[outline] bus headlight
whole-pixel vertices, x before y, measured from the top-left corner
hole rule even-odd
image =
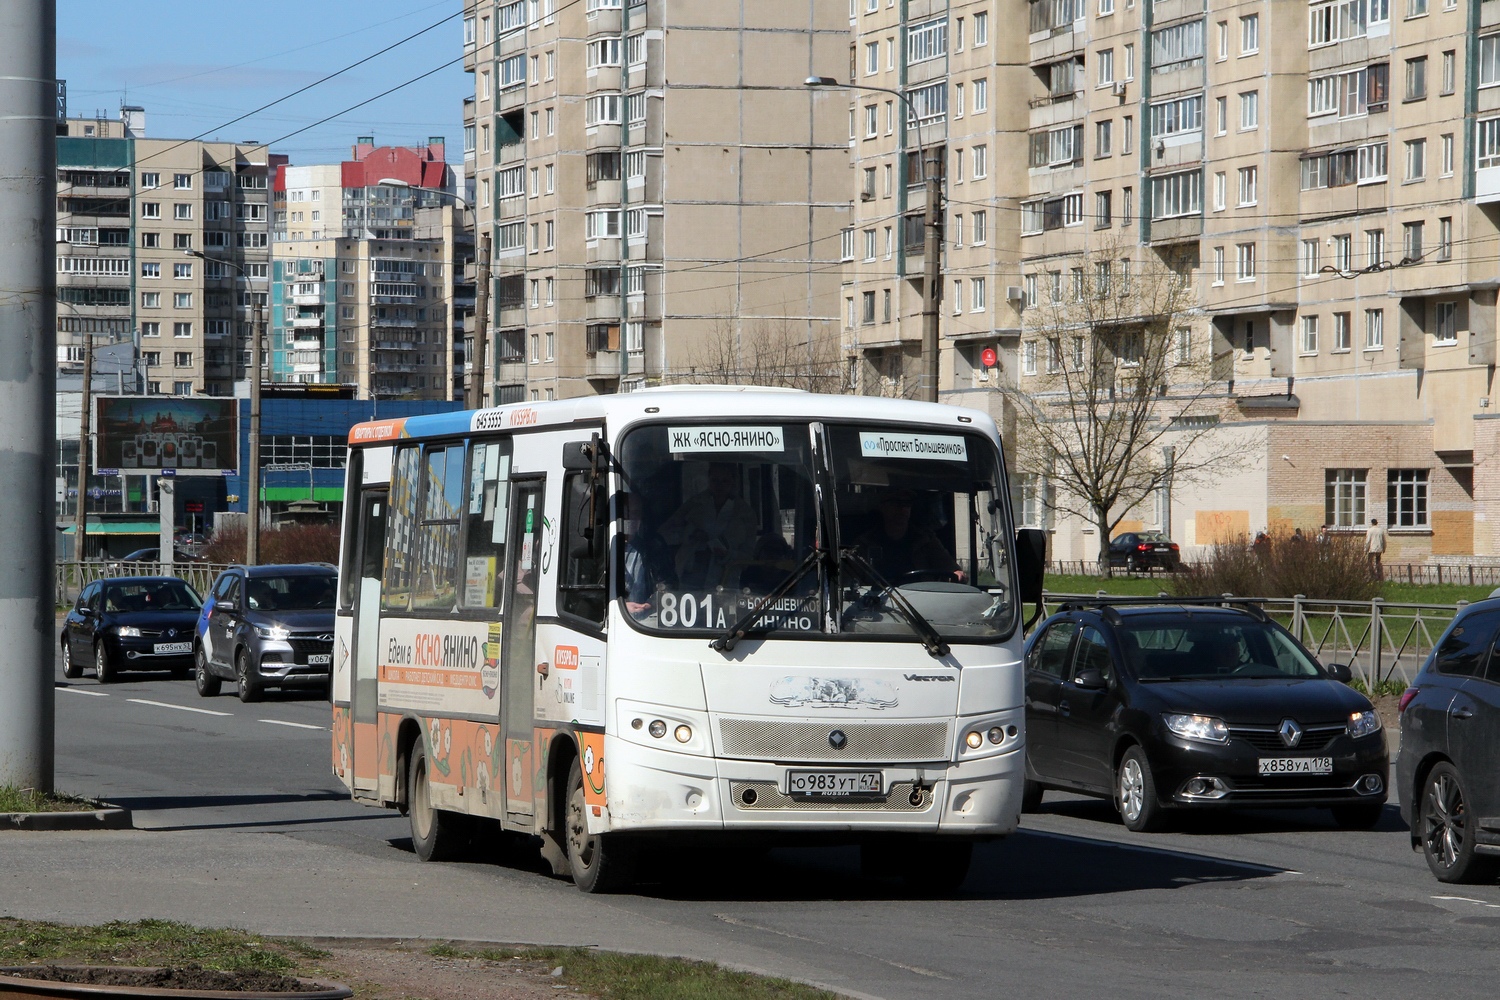
[[[972,750],[977,750],[982,746],[985,738],[981,732],[976,730],[972,730],[966,734],[965,741],[968,748]]]
[[[692,730],[689,726],[685,725],[678,725],[674,731],[674,736],[678,743],[688,743],[692,738]]]
[[[664,721],[658,719],[652,721],[648,727],[649,734],[654,738],[659,739],[665,735],[667,726]]]

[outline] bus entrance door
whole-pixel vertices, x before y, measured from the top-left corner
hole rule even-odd
[[[529,828],[534,826],[534,777],[537,749],[534,745],[533,720],[535,693],[540,681],[537,653],[535,649],[537,596],[543,571],[544,481],[525,480],[512,483],[510,538],[507,550],[510,565],[504,581],[504,629],[502,669],[502,697],[506,747],[506,825]]]
[[[379,780],[377,709],[378,638],[380,617],[380,598],[384,563],[387,492],[366,490],[362,495],[359,511],[359,577],[354,597],[353,683],[351,687],[351,710],[353,725],[352,756],[353,788],[355,797],[376,797]]]

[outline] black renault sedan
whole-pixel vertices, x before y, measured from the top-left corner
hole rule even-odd
[[[1137,832],[1159,828],[1170,810],[1235,807],[1329,807],[1339,826],[1367,829],[1379,820],[1386,797],[1386,751],[1382,726],[1368,699],[1347,686],[1348,667],[1325,667],[1256,605],[1204,598],[1172,603],[1137,601],[1064,605],[1031,636],[1026,651],[1027,780],[1024,807],[1035,810],[1046,789],[1064,789],[1113,799],[1126,827]]]
[[[86,665],[93,665],[99,683],[111,683],[122,670],[170,670],[175,678],[187,678],[192,666],[193,636],[202,601],[187,582],[174,577],[119,577],[96,581],[84,586],[63,624],[61,639],[63,674],[70,679],[81,677]]]
[[[1396,770],[1397,798],[1410,830],[1413,849],[1421,850],[1434,877],[1445,883],[1491,881],[1500,871],[1500,660],[1493,651],[1500,628],[1500,599],[1473,603],[1454,618],[1400,702],[1401,741]]]

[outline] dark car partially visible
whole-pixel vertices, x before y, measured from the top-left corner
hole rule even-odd
[[[1489,599],[1468,606],[1454,618],[1400,702],[1401,740],[1396,772],[1400,809],[1409,827],[1412,847],[1422,853],[1434,877],[1447,884],[1491,881],[1500,871],[1500,658],[1494,649],[1500,632],[1500,600]]]
[[[111,683],[122,670],[170,670],[174,678],[187,678],[192,666],[193,636],[202,601],[190,585],[177,577],[122,577],[99,580],[85,586],[64,620],[61,637],[64,676],[74,680],[82,675],[85,665],[92,665],[100,683]]]
[[[1158,531],[1124,532],[1112,539],[1109,549],[1109,559],[1111,567],[1122,567],[1132,572],[1149,571],[1157,568],[1170,572],[1178,570],[1181,566],[1180,547],[1165,534]]]

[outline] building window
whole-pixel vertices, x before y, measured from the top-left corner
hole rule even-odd
[[[977,180],[987,178],[987,145],[982,144],[973,147],[971,152],[972,166],[972,177]]]
[[[1424,100],[1427,95],[1426,70],[1427,66],[1427,58],[1423,56],[1406,60],[1406,82],[1405,101]]]
[[[140,214],[142,219],[161,219],[160,203],[152,202],[142,202],[140,205]]]
[[[1153,104],[1149,107],[1150,115],[1149,122],[1152,139],[1180,133],[1201,131],[1202,125],[1203,96],[1198,94]]]
[[[1423,255],[1423,222],[1417,221],[1403,224],[1403,257],[1409,261],[1418,261]]]
[[[1242,207],[1255,205],[1257,201],[1257,167],[1252,167],[1239,168],[1239,198],[1238,205]]]
[[[1029,273],[1024,276],[1023,283],[1024,294],[1023,305],[1024,308],[1034,308],[1037,304],[1038,288],[1037,277],[1035,273]]]
[[[183,280],[190,280],[193,276],[193,267],[191,263],[173,263],[173,275],[174,279]]]
[[[1214,174],[1213,189],[1213,210],[1217,212],[1225,210],[1227,193],[1226,195],[1227,183],[1226,174],[1221,171]]]
[[[1259,48],[1258,15],[1251,14],[1240,18],[1241,32],[1241,55],[1257,52]]]
[[[1256,276],[1256,252],[1254,243],[1236,244],[1237,281],[1253,281]]]
[[[1387,503],[1388,525],[1392,528],[1424,529],[1429,526],[1428,513],[1428,499],[1429,469],[1390,469],[1387,473]]]
[[[1111,224],[1111,191],[1096,192],[1095,228],[1100,229],[1108,228]]]
[[[972,81],[973,103],[973,111],[977,113],[987,111],[987,102],[988,80],[983,78]]]
[[[1111,155],[1112,137],[1112,120],[1096,121],[1096,157],[1106,157]]]
[[[973,278],[970,283],[971,291],[971,312],[984,312],[987,308],[987,278]]]
[[[987,45],[988,39],[988,15],[985,11],[973,14],[973,46],[978,47]]]
[[[1037,375],[1037,342],[1033,340],[1026,340],[1022,346],[1022,375]]]
[[[1301,241],[1301,252],[1300,256],[1301,274],[1305,277],[1316,277],[1319,273],[1320,242],[1315,239]]]
[[[1442,85],[1441,94],[1448,95],[1454,93],[1456,80],[1456,51],[1450,50],[1442,52]]]
[[[1306,354],[1316,354],[1318,349],[1318,317],[1314,315],[1302,316],[1301,353]]]
[[[192,300],[192,293],[179,292],[174,294],[174,308],[181,309],[190,309],[193,307]]]
[[[1366,256],[1367,266],[1372,266],[1381,263],[1384,258],[1384,230],[1379,229],[1365,231],[1367,251]]]
[[[987,211],[980,210],[972,213],[972,244],[977,246],[987,244]],[[888,256],[891,241],[890,237],[891,229],[887,227],[887,238]]]
[[[1202,210],[1202,173],[1197,170],[1152,177],[1150,182],[1152,219],[1160,219],[1199,214]]]
[[[1364,349],[1368,351],[1383,350],[1383,326],[1384,314],[1383,309],[1366,309],[1365,314],[1365,336]]]
[[[861,293],[861,322],[864,324],[874,324],[876,315],[875,298],[875,293],[872,289],[871,291],[865,291]]]
[[[1351,348],[1351,314],[1347,312],[1338,312],[1333,315],[1334,321],[1334,340],[1332,350],[1336,352],[1348,352]]]
[[[1252,130],[1258,127],[1258,91],[1240,93],[1240,130]]]
[[[1405,142],[1406,156],[1406,181],[1410,182],[1423,180],[1425,176],[1425,139],[1417,139]]]
[[[1457,344],[1457,302],[1436,302],[1434,316],[1434,333],[1433,344],[1439,346],[1449,346]]]
[[[1340,271],[1345,272],[1352,270],[1352,237],[1347,234],[1340,234],[1333,237],[1335,267]]]
[[[1444,217],[1439,219],[1439,232],[1437,254],[1437,258],[1444,261],[1452,259],[1452,217]]]
[[[1213,249],[1213,263],[1214,273],[1213,283],[1216,285],[1222,285],[1225,280],[1225,250],[1223,246],[1215,246]]]
[[[948,24],[946,15],[908,26],[906,38],[906,65],[911,65],[943,57],[947,52],[947,38]]]
[[[1114,84],[1114,52],[1112,48],[1097,51],[1095,56],[1096,74],[1096,82],[1098,86],[1108,86]]]
[[[1367,469],[1325,469],[1325,521],[1335,528],[1359,528],[1365,525],[1365,510]]]

